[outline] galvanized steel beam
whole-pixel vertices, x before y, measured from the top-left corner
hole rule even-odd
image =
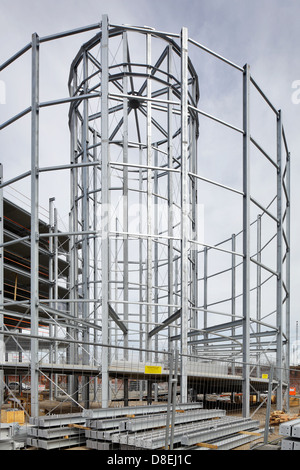
[[[244,130],[243,141],[243,225],[243,311],[243,416],[248,418],[250,410],[250,124],[249,120],[250,116],[250,69],[247,63],[244,68],[243,81],[243,126]]]
[[[30,281],[31,285],[30,303],[31,313],[31,332],[32,336],[31,343],[31,412],[32,416],[38,416],[39,412],[38,389],[38,341],[36,337],[38,333],[38,322],[39,315],[38,311],[39,299],[39,287],[38,283],[39,275],[39,198],[39,176],[38,172],[39,164],[39,39],[36,33],[32,37],[32,100],[31,123],[31,256],[30,260],[31,264],[31,277]]]
[[[101,251],[102,273],[102,340],[105,345],[109,345],[109,252],[110,248],[109,239],[109,181],[110,177],[109,160],[109,139],[108,110],[108,77],[109,73],[108,66],[108,19],[107,15],[102,15],[102,37],[100,46],[101,50],[102,79],[101,84],[101,107],[102,111],[101,126],[101,163],[102,167],[101,178],[101,218],[102,240]],[[109,351],[108,347],[102,347],[102,405],[104,408],[108,406],[109,394],[108,369],[109,365]]]
[[[187,353],[188,355],[187,342],[189,313],[188,290],[188,260],[189,254],[188,237],[189,215],[189,190],[188,185],[189,181],[188,174],[188,33],[186,28],[182,28],[181,35],[181,372],[180,370],[181,378],[180,384],[181,402],[187,402]]]

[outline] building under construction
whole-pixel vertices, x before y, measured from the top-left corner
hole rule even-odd
[[[12,408],[23,411],[30,428],[27,444],[49,449],[68,444],[61,429],[75,423],[74,439],[99,449],[125,445],[131,448],[162,448],[170,438],[172,446],[192,447],[202,441],[197,432],[207,433],[205,443],[224,435],[222,429],[208,432],[207,420],[219,418],[221,426],[232,431],[223,448],[231,448],[252,439],[259,424],[249,416],[252,407],[265,394],[274,396],[278,411],[289,403],[290,237],[290,156],[280,110],[276,109],[251,75],[249,64],[239,66],[189,37],[187,27],[176,33],[159,32],[151,28],[111,24],[105,14],[100,23],[44,37],[33,34],[31,42],[0,66],[2,74],[26,56],[31,60],[31,104],[0,124],[4,147],[8,141],[10,129],[28,121],[31,158],[25,153],[26,170],[6,177],[6,164],[13,155],[13,145],[8,146],[1,162],[0,206],[0,402],[3,412]],[[69,95],[46,101],[40,99],[41,79],[39,66],[49,44],[85,34],[91,35],[75,53],[66,79]],[[57,164],[45,160],[42,152],[44,115],[50,108],[62,113],[69,128],[70,153]],[[191,420],[193,429],[175,433],[171,435],[142,436],[146,431],[145,416],[151,417],[151,429],[164,427],[174,417],[175,406],[185,412],[184,426]],[[13,202],[7,192],[25,183],[29,208]],[[59,223],[59,197],[67,201],[68,225],[62,228]],[[227,417],[223,404],[240,407],[241,419]],[[104,421],[110,423],[110,435],[97,434]],[[226,87],[236,96],[229,104],[223,101]],[[209,63],[220,68],[217,77],[209,76]],[[48,201],[47,217],[41,215],[40,200]],[[207,81],[220,84],[213,99]],[[123,424],[129,413],[138,417],[130,424]],[[248,437],[233,436],[235,431],[249,431]],[[64,185],[54,183],[63,172]],[[55,427],[56,433],[50,436],[45,430]],[[87,428],[85,437],[79,433],[80,426]],[[51,134],[51,123],[47,122],[46,132]]]

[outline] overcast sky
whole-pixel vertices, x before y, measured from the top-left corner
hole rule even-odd
[[[298,240],[300,233],[299,220],[300,198],[300,187],[298,180],[300,173],[299,155],[300,149],[300,104],[296,101],[300,96],[293,87],[300,81],[300,61],[299,57],[300,37],[299,19],[300,15],[300,0],[137,0],[0,0],[0,35],[1,41],[0,64],[30,41],[33,31],[42,36],[100,22],[103,14],[107,14],[111,23],[117,24],[146,25],[162,31],[179,33],[183,26],[188,28],[189,36],[199,42],[239,65],[250,64],[252,74],[277,109],[281,109],[292,158],[292,324],[293,336],[295,333],[295,324],[299,317],[300,291],[298,287],[300,255]],[[23,101],[17,89],[12,90],[8,81],[6,85],[7,100],[15,94],[18,105]],[[70,59],[74,56],[83,40],[74,37],[74,45],[69,54]],[[57,67],[61,70],[65,64],[68,71],[70,64],[57,57]],[[6,119],[5,113],[6,107],[0,104],[0,122]],[[11,163],[3,155],[0,160],[9,169]],[[15,165],[12,170],[18,175],[19,171]],[[94,34],[84,35],[84,41]]]

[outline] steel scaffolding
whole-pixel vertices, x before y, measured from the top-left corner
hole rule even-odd
[[[284,394],[288,388],[290,291],[290,156],[281,116],[252,77],[249,65],[239,66],[188,37],[187,27],[178,34],[157,31],[152,28],[110,24],[105,14],[100,23],[45,37],[33,33],[32,42],[0,66],[0,73],[30,50],[32,55],[32,101],[30,106],[0,125],[1,131],[31,114],[31,165],[29,170],[7,181],[0,174],[0,268],[2,273],[0,291],[0,350],[2,377],[10,367],[4,356],[4,337],[18,335],[5,326],[4,316],[12,307],[12,300],[5,296],[3,254],[8,245],[3,238],[3,189],[28,178],[31,182],[30,204],[31,222],[30,236],[18,238],[17,243],[30,239],[30,299],[19,303],[23,317],[30,318],[30,332],[27,336],[30,345],[31,414],[35,417],[39,415],[38,387],[40,373],[48,373],[47,365],[40,363],[39,345],[42,338],[39,334],[39,318],[52,327],[48,339],[52,346],[48,369],[54,372],[51,381],[56,387],[55,374],[62,370],[69,374],[68,393],[74,398],[78,389],[78,376],[82,376],[83,406],[89,408],[89,376],[100,374],[102,382],[102,408],[109,407],[109,378],[112,373],[130,376],[133,370],[142,375],[139,365],[151,364],[158,367],[167,364],[170,351],[179,350],[180,399],[182,403],[188,402],[188,389],[195,365],[224,359],[233,374],[240,374],[243,397],[243,415],[249,417],[250,387],[254,367],[256,379],[261,376],[261,358],[276,358],[277,406],[281,410]],[[242,92],[241,125],[237,126],[199,108],[200,89],[196,62],[201,70],[200,54],[205,54],[239,74]],[[96,35],[83,44],[70,66],[68,97],[41,103],[39,95],[39,57],[44,44],[71,36],[96,30]],[[237,152],[241,178],[240,187],[206,177],[198,150],[201,143],[202,121],[216,124],[213,141],[222,140],[219,128],[235,135],[233,152]],[[70,164],[41,166],[39,159],[39,121],[44,108],[67,104],[71,139]],[[70,176],[69,230],[59,232],[53,207],[53,194],[49,194],[50,208],[49,233],[40,233],[39,192],[54,189],[41,187],[40,175],[67,170]],[[226,229],[227,237],[212,242],[204,240],[202,228],[210,225],[209,213],[204,220],[201,199],[208,186],[211,213],[215,188],[238,199],[237,227],[229,217],[219,233]],[[267,151],[252,132],[250,100],[255,91],[271,113],[276,132],[275,153]],[[41,298],[39,291],[39,250],[42,239],[49,240],[49,277],[51,281],[48,298]],[[66,284],[68,295],[61,298],[58,292],[58,239],[63,236],[68,240],[67,258],[69,266]],[[264,176],[266,183],[266,202],[253,195],[257,177],[253,154],[266,161],[270,168]],[[66,347],[65,365],[60,366],[57,354],[58,347]],[[64,328],[64,337],[57,336],[59,327]],[[209,228],[216,234],[220,228],[216,225]],[[243,364],[238,372],[238,362]]]

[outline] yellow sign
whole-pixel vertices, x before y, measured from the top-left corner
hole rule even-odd
[[[160,366],[152,366],[146,365],[145,368],[145,374],[161,374],[162,372],[162,367]]]
[[[262,374],[262,379],[268,379],[268,374]]]

